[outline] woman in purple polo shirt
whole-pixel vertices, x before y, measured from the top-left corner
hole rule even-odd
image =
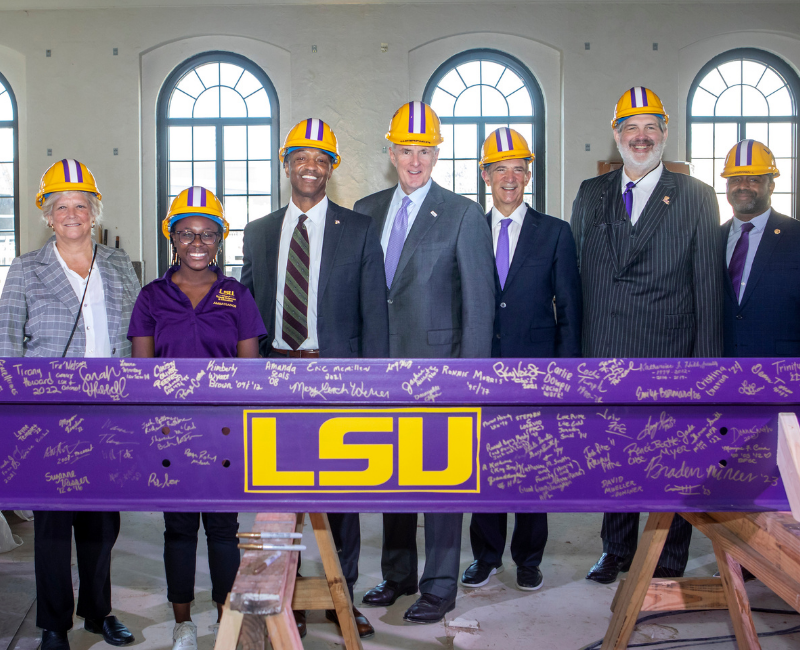
[[[228,229],[222,206],[213,193],[201,187],[196,186],[185,190],[176,197],[162,225],[162,232],[170,239],[173,250],[173,264],[163,277],[152,282],[143,288],[133,310],[128,335],[132,342],[133,357],[184,358],[251,358],[259,356],[258,338],[267,333],[254,299],[246,288],[235,279],[224,276],[215,263],[217,254]],[[197,650],[197,629],[190,616],[190,606],[193,598],[200,513],[169,513],[164,513],[166,527],[164,557],[169,600],[172,604],[176,623],[173,632],[173,650]],[[213,599],[221,616],[222,606],[233,585],[240,558],[237,546],[238,517],[237,513],[201,513],[206,534]]]

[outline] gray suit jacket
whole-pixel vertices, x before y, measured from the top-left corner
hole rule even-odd
[[[665,169],[635,227],[631,225],[621,195],[621,169],[584,181],[574,202],[571,223],[576,242],[583,289],[583,356],[590,357],[717,357],[722,355],[722,325],[723,267],[718,242],[720,221],[717,199],[711,187],[687,175],[673,173]]]
[[[78,313],[80,303],[53,250],[54,235],[43,247],[14,259],[10,267],[0,299],[0,357],[61,357]],[[109,336],[113,357],[130,357],[132,344],[126,338],[131,315],[140,287],[128,255],[123,251],[98,244],[94,273],[99,271],[103,280]],[[85,352],[85,331],[82,314],[67,353],[67,357],[83,357]]]
[[[433,182],[407,236],[388,295],[390,356],[394,358],[482,358],[491,356],[495,301],[495,266],[491,233],[479,204],[442,188]],[[382,232],[396,186],[360,199],[354,207],[355,211],[372,216],[376,221],[378,233]]]

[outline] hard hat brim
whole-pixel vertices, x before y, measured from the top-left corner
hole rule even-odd
[[[279,155],[280,162],[283,163],[286,157],[293,151],[301,149],[314,149],[322,151],[330,156],[333,161],[333,169],[337,168],[341,162],[341,158],[338,153],[327,150],[318,146],[306,145],[293,145],[295,146],[285,147],[280,150]]]

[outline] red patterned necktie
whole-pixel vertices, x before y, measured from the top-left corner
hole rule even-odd
[[[293,232],[289,250],[284,290],[282,329],[282,338],[293,350],[297,350],[308,337],[308,326],[307,321],[310,254],[310,248],[308,234],[305,223],[307,216],[302,214]]]

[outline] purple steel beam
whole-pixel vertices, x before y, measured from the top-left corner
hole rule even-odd
[[[5,508],[107,510],[304,511],[720,511],[787,510],[788,503],[777,468],[777,413],[797,410],[800,360],[753,359],[361,360],[357,361],[22,359],[0,359],[0,505]]]

